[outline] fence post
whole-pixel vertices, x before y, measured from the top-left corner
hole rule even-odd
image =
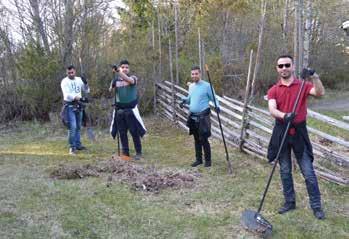
[[[246,129],[248,126],[248,114],[247,110],[249,98],[250,87],[251,75],[252,68],[253,52],[253,48],[250,52],[249,66],[248,71],[246,87],[244,101],[242,116],[241,128],[239,145],[240,151],[244,151],[243,150],[244,139],[246,135]]]

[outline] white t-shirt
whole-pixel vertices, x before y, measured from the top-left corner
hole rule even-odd
[[[61,87],[63,94],[64,101],[72,102],[76,96],[78,96],[82,97],[82,92],[89,93],[90,90],[88,86],[89,85],[85,85],[80,77],[75,77],[74,79],[70,79],[67,77],[65,77],[61,82]]]

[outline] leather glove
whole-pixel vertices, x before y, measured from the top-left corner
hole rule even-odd
[[[286,113],[284,116],[284,118],[283,118],[286,123],[292,122],[294,119],[296,115],[294,112],[288,112],[290,113]]]
[[[301,78],[303,79],[307,79],[311,76],[314,75],[315,71],[314,69],[308,68],[304,68],[301,73]]]

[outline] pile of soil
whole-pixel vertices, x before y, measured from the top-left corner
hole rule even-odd
[[[134,189],[138,191],[159,192],[164,189],[169,188],[177,189],[183,187],[189,187],[193,186],[195,181],[200,177],[200,174],[191,172],[180,172],[167,169],[168,170],[158,170],[154,167],[144,167],[128,161],[118,159],[102,161],[94,165],[89,164],[83,165],[60,165],[59,168],[51,172],[50,177],[56,179],[80,179],[86,177],[102,177],[109,173],[110,173],[107,179],[107,184],[108,188],[113,182],[120,182],[128,184]]]

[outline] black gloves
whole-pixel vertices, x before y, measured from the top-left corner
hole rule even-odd
[[[301,77],[302,79],[306,79],[313,75],[314,75],[315,71],[314,69],[308,68],[304,68],[301,73]]]
[[[215,111],[219,114],[221,112],[220,107],[215,107]]]
[[[283,118],[286,123],[292,122],[294,119],[296,115],[294,112],[289,112],[291,113],[287,113],[283,116],[285,117]]]

